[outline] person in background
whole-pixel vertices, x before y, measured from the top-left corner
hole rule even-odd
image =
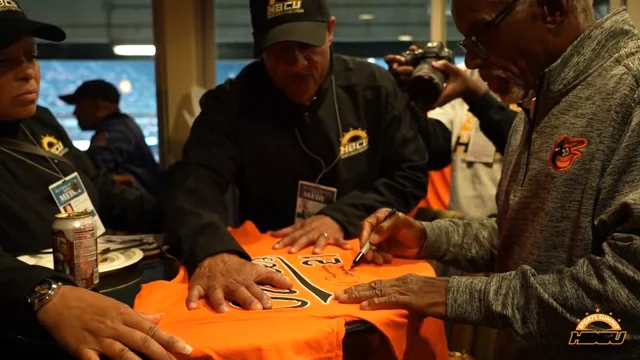
[[[199,298],[207,297],[216,311],[228,311],[224,299],[234,299],[247,309],[271,308],[270,300],[255,283],[262,281],[280,287],[291,286],[287,280],[260,265],[252,264],[249,257],[226,229],[226,208],[222,199],[231,184],[238,184],[240,221],[251,220],[262,231],[274,230],[273,235],[282,239],[275,244],[275,249],[289,248],[291,254],[311,245],[318,254],[329,244],[347,248],[351,246],[344,240],[357,236],[361,223],[371,211],[384,204],[409,212],[424,196],[429,152],[449,152],[449,142],[423,144],[400,89],[387,71],[366,61],[334,54],[331,47],[336,19],[330,15],[326,0],[304,1],[297,11],[287,11],[267,0],[250,1],[256,57],[260,58],[245,67],[235,80],[230,80],[205,94],[201,100],[202,111],[195,121],[184,149],[184,157],[169,170],[168,220],[166,239],[183,245],[185,263],[191,277],[188,307],[196,309]],[[307,208],[314,214],[306,219],[308,211],[296,207],[305,198]],[[441,139],[438,128],[434,126],[434,139]],[[305,214],[303,218],[294,218],[296,213]]]
[[[622,7],[596,22],[591,0],[518,0],[514,1],[452,0],[452,15],[457,28],[465,37],[466,67],[478,70],[490,89],[508,103],[520,101],[523,108],[510,133],[497,197],[497,218],[474,220],[447,219],[423,224],[400,214],[382,223],[389,209],[382,209],[365,221],[360,241],[370,240],[377,247],[367,257],[394,256],[435,259],[467,271],[496,273],[486,277],[455,276],[450,278],[429,278],[412,275],[357,286],[335,295],[340,302],[361,303],[363,308],[399,308],[464,324],[481,325],[499,329],[496,351],[498,359],[640,359],[640,157],[637,152],[640,147],[640,35],[626,10]],[[622,345],[611,345],[599,335],[596,346],[578,325],[583,319],[588,330],[614,330],[615,340],[625,336]]]
[[[511,128],[518,112],[498,100],[488,89],[485,83],[481,80],[477,71],[468,70],[463,66],[457,66],[445,61],[433,63],[434,67],[448,75],[447,83],[434,108],[429,110],[426,119],[419,125],[423,136],[432,136],[427,122],[437,120],[446,126],[448,131],[442,133],[446,141],[451,144],[452,151],[446,154],[438,154],[446,164],[452,164],[449,210],[468,218],[483,218],[496,213],[495,197],[502,167],[503,155]],[[415,68],[405,65],[403,56],[391,54],[384,56],[390,70],[400,84],[408,80]],[[415,52],[417,47],[413,46],[408,49]]]
[[[464,95],[428,112],[429,117],[443,122],[451,132],[452,151],[451,156],[452,167],[450,200],[449,209],[462,214],[465,218],[474,219],[484,218],[496,214],[497,210],[495,198],[502,170],[503,156],[507,138],[518,112],[500,103],[488,92],[477,71],[467,69],[462,65],[455,68],[448,66],[450,77],[468,83],[471,89],[477,88],[473,84],[483,84],[475,90],[469,90],[476,95]],[[484,133],[492,134],[492,142]],[[496,147],[496,142],[500,148]]]
[[[74,114],[78,120],[79,127],[83,130],[91,130],[95,132],[91,139],[90,147],[86,152],[95,166],[115,176],[132,176],[136,187],[154,196],[159,196],[163,190],[163,172],[155,159],[151,150],[147,144],[142,130],[132,117],[121,112],[119,105],[121,96],[116,87],[110,83],[103,80],[90,80],[81,84],[74,93],[60,96],[65,103],[75,106]]]
[[[52,338],[73,356],[82,359],[97,359],[100,353],[113,358],[134,358],[133,350],[157,360],[174,358],[169,352],[188,354],[192,349],[180,340],[163,332],[155,325],[160,319],[159,315],[145,316],[137,313],[125,305],[98,293],[73,286],[68,279],[51,269],[26,264],[10,254],[35,252],[51,247],[51,226],[54,215],[60,211],[49,191],[49,185],[74,172],[79,173],[91,200],[106,224],[133,230],[145,230],[162,224],[162,212],[158,213],[155,201],[114,183],[106,174],[97,172],[83,153],[74,148],[65,131],[47,110],[36,105],[39,93],[40,77],[35,38],[59,42],[66,38],[64,31],[56,26],[29,20],[15,1],[0,1],[0,152],[0,176],[2,183],[0,190],[0,206],[3,210],[0,220],[0,311],[0,335],[47,341]],[[3,348],[3,356],[14,357]]]

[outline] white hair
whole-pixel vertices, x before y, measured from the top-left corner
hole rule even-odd
[[[585,18],[594,18],[594,0],[574,0],[569,2],[569,6],[571,6],[578,17],[582,19]],[[523,9],[531,3],[525,1],[520,1],[516,6],[516,12]],[[506,4],[509,0],[489,0],[490,3],[501,3]]]

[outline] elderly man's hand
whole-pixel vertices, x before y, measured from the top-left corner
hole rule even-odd
[[[436,317],[442,319],[446,317],[446,295],[449,278],[437,278],[425,277],[414,274],[408,274],[391,280],[378,280],[365,284],[358,285],[336,293],[335,297],[340,303],[355,304],[360,304],[360,308],[364,310],[393,309],[401,309],[424,316]]]
[[[362,228],[360,236],[360,243],[362,247],[368,240],[373,247],[365,254],[364,259],[369,262],[373,262],[378,265],[385,263],[389,263],[394,256],[405,258],[416,258],[419,254],[426,241],[426,233],[422,224],[408,216],[398,212],[390,218],[385,221],[386,216],[393,210],[384,208],[377,211],[366,219],[362,224]]]
[[[270,309],[272,304],[269,296],[262,291],[258,285],[270,285],[279,289],[290,289],[293,285],[280,274],[261,265],[255,264],[232,254],[218,254],[202,261],[190,279],[189,292],[187,299],[187,306],[190,310],[197,309],[199,299],[206,297],[211,307],[220,314],[229,311],[224,299],[237,301],[244,309],[256,310]]]
[[[340,225],[328,216],[322,215],[316,215],[309,218],[304,221],[272,233],[272,237],[283,238],[274,245],[273,249],[280,249],[291,245],[289,253],[295,253],[309,246],[314,246],[313,254],[319,254],[328,245],[334,245],[346,250],[351,248],[349,244],[343,239],[344,233]]]

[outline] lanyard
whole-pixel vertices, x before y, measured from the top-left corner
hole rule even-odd
[[[10,150],[4,147],[0,146],[0,149],[11,155],[24,161],[46,172],[62,179],[66,178],[65,177],[57,166],[53,162],[49,157],[46,157],[49,162],[56,172],[50,170]],[[37,143],[31,134],[26,130],[21,123],[21,127],[29,137],[34,144],[37,146],[39,145]]]
[[[341,149],[339,144],[337,156],[333,162],[327,167],[324,161],[318,156],[312,153],[304,144],[297,129],[298,128],[294,128],[295,133],[298,141],[300,145],[307,154],[320,162],[322,167],[322,171],[316,179],[314,183],[319,184],[320,179],[331,169],[335,166],[340,159],[341,153]],[[337,122],[339,133],[339,139],[338,143],[340,144],[340,138],[342,135],[342,125],[337,101],[335,81],[333,74],[331,79],[332,85],[332,90],[334,106]]]

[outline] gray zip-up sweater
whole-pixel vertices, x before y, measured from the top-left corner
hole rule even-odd
[[[500,359],[640,359],[637,342],[640,324],[640,38],[626,11],[621,9],[602,19],[575,41],[561,58],[541,74],[531,117],[522,115],[515,121],[507,148],[502,176],[497,195],[498,218],[477,221],[443,220],[424,224],[428,239],[422,255],[468,271],[497,273],[488,277],[452,277],[447,294],[447,317],[454,321],[500,328],[497,352]],[[585,315],[595,313],[597,309],[618,319],[623,330],[629,333],[621,346],[568,346],[572,330]]]

